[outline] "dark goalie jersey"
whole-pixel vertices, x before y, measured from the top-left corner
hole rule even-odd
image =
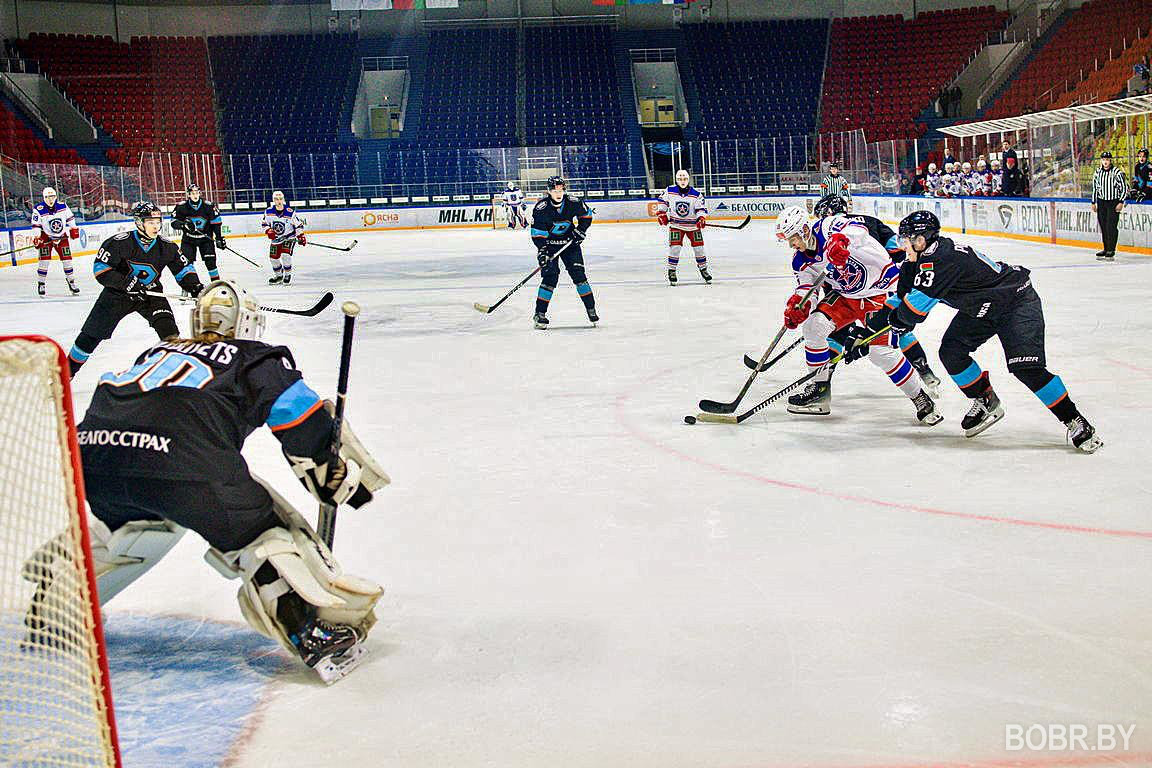
[[[180,252],[176,244],[162,237],[158,237],[146,246],[142,244],[135,231],[115,234],[102,243],[93,264],[95,278],[106,288],[124,292],[133,277],[147,290],[158,293],[164,292],[159,278],[163,269],[168,268],[182,288],[195,292],[199,290],[200,282],[194,269]]]
[[[914,262],[902,265],[901,287],[907,287],[905,272],[911,275],[911,286],[897,308],[900,319],[913,323],[922,321],[939,301],[970,317],[995,320],[1031,288],[1030,271],[1023,267],[998,262],[969,246],[957,246],[950,238],[938,237]]]
[[[562,202],[558,205],[553,202],[550,197],[546,196],[534,206],[532,225],[530,234],[537,248],[547,246],[554,251],[572,238],[571,232],[574,227],[584,233],[592,223],[592,213],[584,202],[576,198],[565,195]],[[578,223],[573,223],[574,218]]]
[[[222,218],[214,203],[201,199],[197,205],[185,200],[174,207],[172,216],[174,221],[179,220],[183,224],[172,226],[181,230],[185,237],[200,239],[211,236],[219,236],[222,231]]]
[[[328,461],[333,423],[317,394],[304,382],[288,349],[253,340],[226,339],[212,343],[162,342],[144,352],[133,367],[121,373],[103,374],[82,423],[76,428],[85,468],[115,476],[164,478],[225,482],[248,469],[240,451],[247,436],[266,423],[289,454]]]

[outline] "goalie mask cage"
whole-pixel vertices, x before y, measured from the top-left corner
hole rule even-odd
[[[86,520],[82,475],[71,400],[67,360],[59,346],[45,336],[0,337],[0,766],[48,768],[59,766],[121,766],[114,721],[108,671]]]

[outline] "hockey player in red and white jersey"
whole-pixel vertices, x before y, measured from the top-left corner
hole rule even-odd
[[[261,223],[266,235],[271,241],[269,248],[269,256],[274,274],[268,282],[273,285],[282,284],[287,285],[291,283],[292,271],[292,255],[296,245],[307,246],[304,230],[305,223],[286,203],[283,191],[274,191],[272,198],[272,205],[266,209]]]
[[[46,279],[53,252],[55,252],[61,262],[69,290],[75,295],[80,292],[74,281],[72,259],[69,240],[78,238],[80,233],[73,213],[67,204],[59,202],[56,190],[46,186],[43,190],[43,202],[35,205],[31,218],[32,228],[40,230],[33,242],[38,251],[38,295],[46,296]]]
[[[804,336],[807,365],[818,373],[803,392],[789,398],[788,410],[793,413],[825,415],[831,412],[831,353],[827,339],[834,331],[866,321],[872,312],[886,312],[885,301],[896,288],[900,272],[885,249],[871,237],[866,226],[843,215],[829,216],[811,223],[804,207],[793,206],[782,211],[777,220],[777,239],[795,250],[792,264],[798,285],[788,301],[783,321],[788,328],[801,327]],[[866,327],[860,327],[847,346],[846,361],[865,355],[913,402],[920,422],[930,426],[942,420],[915,369],[896,345],[896,336],[885,333],[865,347],[854,348],[851,341],[872,334]],[[821,275],[825,276],[824,287],[830,289],[813,310],[802,301],[803,296]]]
[[[695,255],[696,263],[705,282],[710,283],[712,278],[709,272],[704,248],[703,231],[706,225],[707,208],[703,195],[692,187],[690,174],[682,168],[676,172],[675,183],[658,196],[657,219],[662,226],[667,226],[669,234],[668,279],[673,287],[677,282],[677,268],[686,235]]]

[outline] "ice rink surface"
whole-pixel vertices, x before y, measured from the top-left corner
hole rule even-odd
[[[590,330],[575,290],[562,273],[547,333],[531,329],[535,281],[491,316],[475,313],[472,302],[492,303],[536,264],[527,234],[481,231],[364,234],[352,254],[298,248],[293,286],[267,289],[266,275],[225,254],[221,267],[268,304],[307,305],[326,290],[361,303],[350,390],[349,418],[395,481],[370,508],[340,513],[334,550],[346,571],[378,580],[387,587],[365,665],[330,689],[297,664],[270,664],[225,642],[206,651],[261,681],[257,704],[242,714],[220,707],[238,728],[218,765],[270,765],[702,768],[706,766],[854,766],[1152,764],[1152,474],[1152,359],[1148,354],[1152,260],[1122,253],[1115,264],[1098,264],[1088,249],[966,237],[996,259],[1029,266],[1046,310],[1048,359],[1107,445],[1094,456],[1067,447],[1063,428],[1007,370],[994,340],[978,353],[1007,409],[1006,419],[974,440],[958,430],[968,401],[945,379],[937,428],[919,427],[911,404],[866,361],[836,372],[832,415],[800,418],[775,405],[740,426],[682,423],[701,397],[731,400],[748,375],[740,356],[760,354],[778,327],[791,284],[790,255],[775,244],[771,222],[755,221],[743,232],[707,231],[713,285],[702,285],[690,257],[682,259],[680,287],[666,285],[663,233],[654,225],[593,226],[584,252],[602,323]],[[130,669],[152,626],[159,635],[241,622],[234,588],[201,560],[204,543],[190,534],[168,558],[106,608],[111,628],[131,619],[133,643],[110,643],[114,666]],[[47,300],[36,299],[34,266],[0,270],[0,330],[47,333],[68,349],[97,292],[89,257],[78,260],[82,296],[62,299],[63,279],[54,263]],[[114,674],[120,709],[172,695],[171,718],[152,717],[149,734],[124,732],[126,766],[192,764],[148,749],[153,741],[176,743],[195,756],[197,735],[184,728],[191,709],[213,716],[222,695],[192,672],[178,692]],[[326,396],[334,392],[341,322],[335,307],[312,320],[270,316],[266,340],[289,345],[308,383]],[[1129,749],[1090,753],[1005,751],[1009,724],[1134,725]],[[155,337],[133,316],[96,353],[74,383],[81,412],[101,371],[125,368]],[[291,474],[271,434],[261,429],[247,444],[248,461],[311,515],[315,506]],[[806,371],[799,350],[758,380],[744,403],[753,404]],[[937,342],[953,311],[940,305],[919,332],[938,374]],[[231,244],[262,263],[264,242],[248,238]]]

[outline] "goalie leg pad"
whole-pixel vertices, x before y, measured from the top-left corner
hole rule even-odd
[[[279,642],[294,654],[299,653],[289,638],[301,628],[287,625],[282,616],[292,611],[280,611],[280,601],[290,593],[304,602],[318,618],[336,624],[350,625],[366,636],[376,620],[375,607],[384,589],[373,582],[343,573],[330,552],[299,513],[280,496],[261,481],[272,495],[275,508],[285,526],[271,528],[243,549],[228,554],[211,550],[205,558],[226,575],[237,575],[244,581],[237,595],[243,616],[255,630]]]

